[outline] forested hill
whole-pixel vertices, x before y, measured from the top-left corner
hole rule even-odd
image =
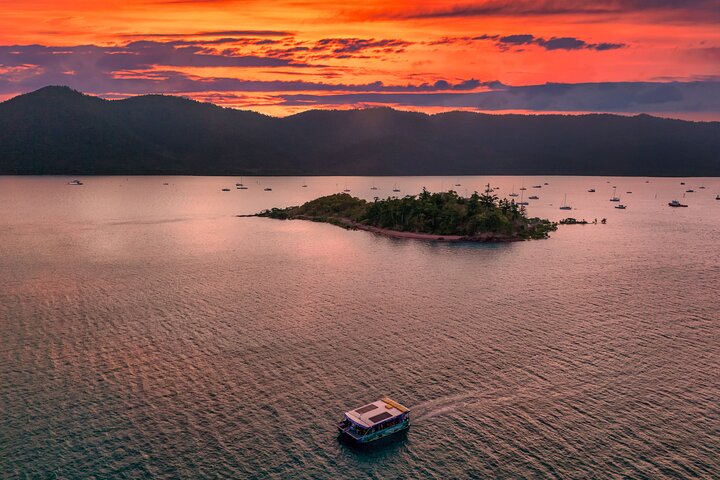
[[[274,118],[251,112],[223,108],[178,97],[151,95],[111,101],[81,94],[65,87],[48,87],[0,103],[0,174],[170,174],[225,175],[255,174],[274,175],[423,175],[500,174],[635,175],[720,176],[720,122],[692,122],[663,119],[645,115],[629,117],[610,115],[489,115],[461,111],[434,115],[398,111],[386,108],[345,111],[314,110],[284,118]]]

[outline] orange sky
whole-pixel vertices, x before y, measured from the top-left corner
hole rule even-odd
[[[636,0],[576,1],[404,1],[352,0],[348,1],[288,0],[275,1],[233,0],[18,1],[0,0],[0,97],[6,98],[51,83],[64,83],[83,91],[111,98],[146,93],[172,93],[281,116],[309,108],[344,108],[377,104],[432,111],[454,108],[483,110],[574,111],[602,111],[605,104],[618,111],[633,113],[632,105],[616,107],[617,99],[575,103],[566,96],[562,102],[521,101],[516,98],[477,102],[477,97],[464,95],[498,90],[500,85],[516,87],[551,83],[574,84],[632,82],[704,82],[713,85],[720,80],[720,11],[715,0],[693,0],[682,2]],[[685,106],[702,110],[697,116],[715,118],[714,108],[694,107],[688,98]],[[667,113],[679,115],[684,106],[676,101]],[[650,109],[661,108],[669,99],[645,105]]]

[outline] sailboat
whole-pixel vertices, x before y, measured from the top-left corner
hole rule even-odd
[[[559,209],[564,210],[572,210],[572,207],[568,205],[567,204],[566,200],[567,198],[567,194],[565,194],[563,202],[559,208]]]
[[[393,190],[391,191],[396,192],[400,192],[401,190],[397,187],[397,183],[395,183],[394,186]]]
[[[529,205],[529,202],[523,200],[524,194],[524,192],[521,192],[521,198],[519,202],[517,202],[517,206],[518,205],[524,206]]]
[[[514,190],[514,184],[512,188],[513,191],[509,194],[507,195],[510,197],[517,197],[518,195]]]
[[[371,190],[378,190],[378,189],[375,184],[375,181],[373,181],[372,185]]]
[[[243,185],[243,178],[241,175],[240,183],[236,183],[236,188],[239,189],[248,189],[248,187]]]
[[[620,198],[616,196],[616,187],[613,187],[613,195],[611,199],[609,200],[612,202],[619,202],[620,200]]]
[[[307,188],[307,184],[305,180],[304,179],[302,186],[300,187],[304,188]]]
[[[344,188],[343,192],[348,193],[352,191],[347,187],[347,182],[345,185],[345,190]]]

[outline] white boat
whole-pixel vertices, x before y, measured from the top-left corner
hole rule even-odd
[[[514,190],[514,186],[513,184],[512,191],[510,194],[507,195],[510,197],[515,197],[519,196]]]
[[[620,198],[616,196],[616,187],[613,187],[613,195],[610,199],[611,202],[619,202],[620,200]]]
[[[529,202],[523,200],[524,195],[524,191],[521,192],[521,197],[519,202],[517,202],[517,205],[525,206],[529,205]]]
[[[678,200],[673,200],[667,204],[671,207],[677,208],[678,207],[688,207],[688,205],[680,203]]]
[[[622,204],[620,204],[615,206],[616,209],[625,209],[627,208],[626,205]]]
[[[345,412],[343,420],[337,423],[337,427],[341,436],[359,445],[365,445],[390,436],[401,433],[409,429],[410,423],[410,410],[406,407],[387,397],[359,408]]]
[[[395,184],[393,190],[391,191],[395,192],[399,192],[401,191],[397,186],[397,184]]]

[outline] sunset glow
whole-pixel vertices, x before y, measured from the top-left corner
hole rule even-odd
[[[484,111],[652,113],[672,117],[720,120],[720,10],[715,1],[666,2],[637,0],[572,1],[410,1],[346,0],[342,2],[226,0],[124,1],[22,1],[2,0],[0,22],[0,100],[48,85],[64,85],[110,99],[150,93],[169,93],[274,115],[285,115],[312,108],[350,108],[380,105],[431,112],[455,109]]]

